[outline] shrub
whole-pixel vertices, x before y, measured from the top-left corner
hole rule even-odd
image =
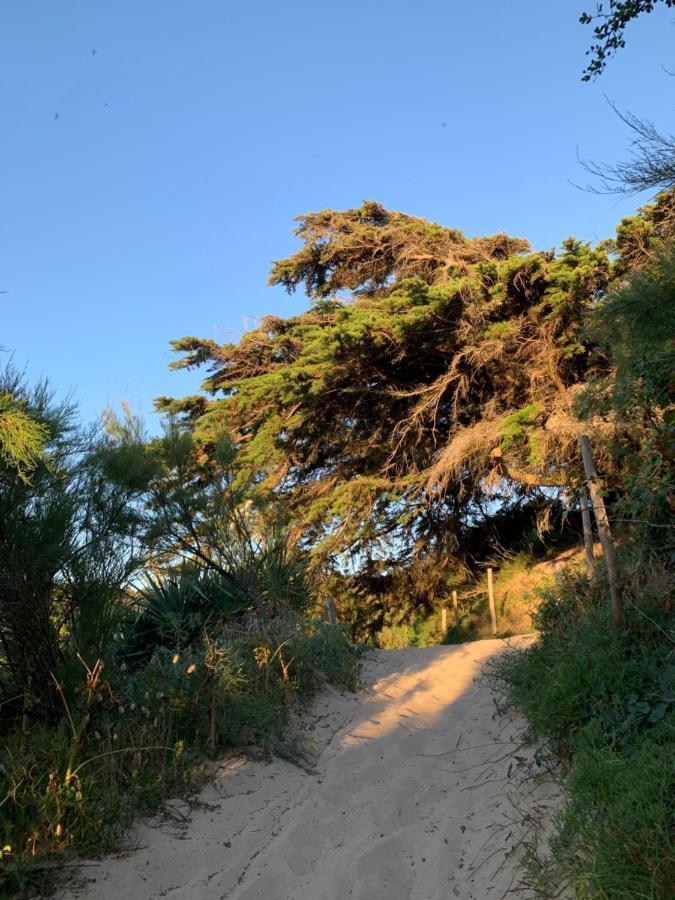
[[[675,806],[675,660],[673,656],[673,634],[668,614],[645,589],[641,605],[629,604],[625,631],[608,630],[606,588],[602,579],[592,586],[585,577],[568,578],[561,588],[547,593],[535,619],[541,636],[529,649],[506,655],[496,666],[509,704],[520,707],[527,716],[531,740],[544,741],[545,751],[565,760],[568,806],[559,814],[548,857],[529,852],[527,879],[543,895],[563,881],[571,885],[579,898],[666,898],[675,880],[675,852],[672,811]]]
[[[88,670],[80,665],[81,680],[72,693],[76,706],[62,693],[64,716],[56,726],[37,725],[25,733],[17,729],[0,742],[0,839],[5,850],[0,860],[0,895],[40,885],[46,859],[53,854],[113,846],[134,815],[154,809],[169,792],[193,786],[201,773],[201,758],[235,746],[260,756],[275,752],[298,761],[304,751],[287,731],[288,714],[296,699],[307,698],[323,679],[343,687],[355,688],[358,662],[356,653],[347,642],[343,627],[319,622],[305,623],[301,619],[264,625],[237,636],[206,637],[177,651],[159,646],[143,666]]]
[[[109,435],[76,427],[71,407],[58,407],[45,387],[31,393],[16,380],[8,386],[49,433],[28,479],[0,452],[0,721],[0,896],[40,885],[50,855],[112,846],[135,813],[153,809],[168,792],[194,785],[204,757],[234,746],[255,754],[281,753],[299,761],[304,751],[288,730],[289,711],[327,679],[343,686],[355,686],[357,661],[342,627],[313,622],[307,616],[312,592],[303,557],[286,539],[278,509],[265,510],[254,480],[237,471],[235,451],[225,439],[218,444],[216,458],[209,463],[191,435],[170,427],[162,440],[144,443],[140,424],[129,415],[122,424],[111,418]]]
[[[376,641],[379,648],[384,649],[400,649],[414,645],[415,632],[413,624],[405,624],[401,625],[384,625],[376,635]]]

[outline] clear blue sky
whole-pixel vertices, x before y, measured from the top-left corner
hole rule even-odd
[[[72,388],[88,420],[123,397],[148,414],[157,394],[181,395],[196,389],[199,375],[168,372],[169,339],[191,334],[228,341],[264,313],[291,314],[304,307],[306,298],[264,286],[271,260],[291,253],[298,244],[291,231],[295,214],[327,207],[344,208],[369,199],[476,234],[505,230],[548,249],[570,233],[592,242],[611,234],[618,217],[633,210],[642,198],[621,200],[582,193],[569,183],[584,180],[576,154],[609,162],[624,155],[628,136],[602,97],[671,128],[674,83],[661,67],[675,68],[673,12],[663,8],[629,26],[626,47],[595,85],[579,81],[591,30],[578,24],[580,11],[595,8],[595,0],[494,0],[478,3],[449,0],[284,0],[113,0],[4,0],[0,9],[0,291],[0,341],[33,376],[46,373],[61,393]]]

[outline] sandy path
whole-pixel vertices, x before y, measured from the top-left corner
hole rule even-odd
[[[203,805],[174,804],[176,819],[142,823],[130,837],[130,851],[86,864],[79,884],[60,896],[106,900],[144,900],[148,898],[223,900],[434,900],[441,898],[501,898],[516,882],[515,859],[526,821],[544,816],[557,800],[551,784],[524,783],[507,774],[514,761],[508,754],[529,755],[518,747],[522,722],[497,718],[490,687],[474,680],[486,660],[503,650],[504,641],[490,640],[455,646],[372,652],[364,663],[365,690],[356,696],[324,691],[316,701],[310,725],[322,747],[313,775],[280,760],[267,764],[236,759],[223,764],[200,798]]]

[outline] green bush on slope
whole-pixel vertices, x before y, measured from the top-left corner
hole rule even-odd
[[[166,647],[157,649],[148,663],[135,670],[123,664],[110,672],[102,671],[89,692],[92,677],[83,668],[80,686],[74,691],[80,702],[54,727],[41,725],[24,732],[19,727],[0,742],[0,840],[4,849],[0,858],[0,896],[41,885],[50,871],[48,858],[66,851],[84,852],[114,846],[134,815],[154,810],[169,793],[188,789],[198,782],[205,758],[235,747],[259,755],[274,752],[300,762],[305,751],[288,731],[288,711],[326,679],[339,686],[354,688],[358,662],[341,626],[297,620],[250,630],[238,637],[205,640],[179,650]]]
[[[542,897],[549,897],[553,886],[565,881],[580,898],[668,898],[675,880],[675,662],[668,614],[657,604],[629,607],[625,632],[608,632],[604,585],[591,589],[585,579],[569,580],[558,595],[551,591],[539,611],[536,623],[541,632],[538,640],[530,649],[508,655],[497,667],[509,702],[527,715],[532,741],[544,741],[546,750],[564,761],[569,802],[556,819],[556,831],[545,859],[530,852],[526,876]]]

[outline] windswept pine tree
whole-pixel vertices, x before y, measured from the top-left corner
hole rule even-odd
[[[640,264],[664,234],[672,234],[675,201],[670,193],[621,224],[616,241],[595,246],[568,238],[559,251],[533,251],[527,241],[502,234],[478,238],[367,202],[358,208],[302,215],[296,233],[304,244],[297,253],[274,264],[269,281],[290,291],[303,287],[312,305],[304,314],[284,319],[268,315],[238,342],[223,345],[189,336],[173,343],[182,357],[174,367],[206,367],[209,373],[199,395],[181,399],[159,398],[158,409],[189,420],[207,452],[222,431],[231,435],[247,468],[266,474],[266,485],[288,501],[298,534],[319,555],[375,549],[403,562],[431,554],[436,559],[454,559],[468,531],[493,520],[497,506],[504,512],[528,505],[544,508],[556,489],[567,483],[580,431],[592,432],[600,457],[622,423],[602,416],[580,425],[573,412],[574,399],[589,381],[607,375],[612,363],[584,334],[584,319],[615,279]]]

